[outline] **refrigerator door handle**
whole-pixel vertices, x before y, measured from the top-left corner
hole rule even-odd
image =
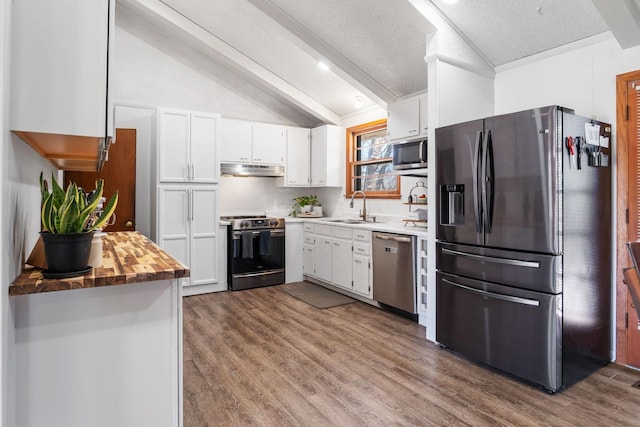
[[[510,259],[493,257],[485,256],[481,255],[471,254],[464,252],[443,248],[441,253],[452,255],[465,257],[470,258],[477,260],[485,261],[499,264],[503,264],[512,266],[534,268],[540,268],[540,263],[532,261],[526,261]]]
[[[484,229],[486,233],[491,233],[492,229],[493,210],[494,202],[494,182],[493,175],[494,171],[493,158],[493,153],[491,131],[487,130],[484,135],[483,148],[482,175],[482,193],[483,219]]]
[[[477,289],[454,282],[444,278],[441,279],[448,284],[465,290],[471,292],[490,298],[497,299],[505,301],[524,305],[540,307],[540,302],[537,300],[505,295],[487,291]]]
[[[482,131],[477,131],[476,135],[474,159],[473,160],[473,187],[474,207],[476,231],[478,233],[482,233],[481,218],[481,201],[479,195],[479,182],[480,180],[479,175],[481,170],[480,167],[481,153]]]

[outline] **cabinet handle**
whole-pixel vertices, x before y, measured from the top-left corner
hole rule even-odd
[[[409,130],[408,133],[414,133],[419,132],[415,129],[411,130]]]
[[[254,158],[254,161],[262,161],[262,159],[260,158]]]
[[[193,221],[194,219],[194,194],[193,189],[190,189],[189,192],[189,196],[190,202],[189,200],[190,208],[190,220]]]
[[[354,260],[354,264],[355,263],[361,264],[363,262],[360,260],[356,260],[358,259]]]
[[[195,178],[195,170],[193,162],[191,165],[191,178],[189,178],[193,181]]]

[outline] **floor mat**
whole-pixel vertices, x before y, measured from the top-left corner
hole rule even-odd
[[[320,309],[329,308],[355,302],[356,300],[318,285],[307,282],[297,282],[295,283],[288,284],[282,289],[288,294],[308,304]]]

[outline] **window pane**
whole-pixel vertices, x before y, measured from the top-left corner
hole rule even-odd
[[[383,130],[367,133],[357,136],[356,147],[356,158],[358,161],[362,161],[386,158],[390,158],[392,154],[392,144],[389,143],[386,129]]]
[[[360,176],[371,175],[392,174],[393,170],[392,165],[389,161],[384,163],[371,164],[363,165],[357,165],[355,169],[355,175]]]
[[[396,191],[396,185],[397,181],[396,176],[372,176],[368,177],[360,177],[354,178],[354,189],[364,191],[366,192],[371,191]]]

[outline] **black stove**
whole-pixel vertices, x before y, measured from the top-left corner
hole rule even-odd
[[[230,222],[228,234],[228,287],[232,290],[240,290],[285,283],[285,218],[275,218],[264,216],[244,216],[224,216],[220,219]]]

